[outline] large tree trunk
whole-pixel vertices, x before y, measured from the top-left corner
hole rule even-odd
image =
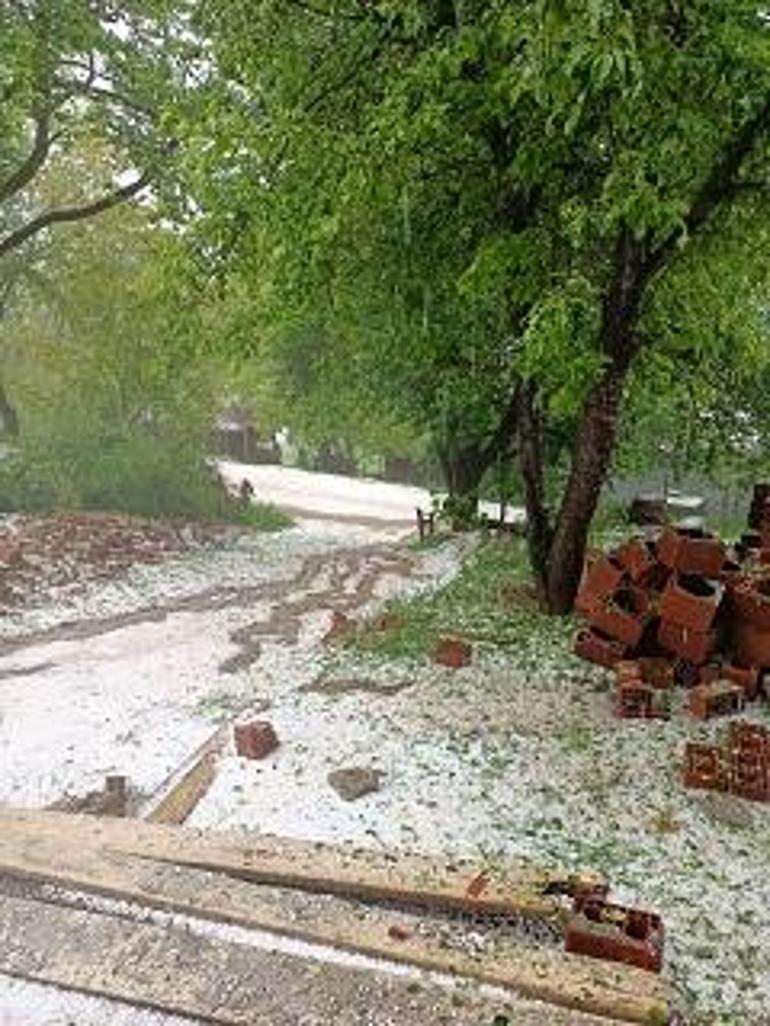
[[[547,581],[547,605],[550,613],[567,614],[572,608],[582,571],[589,528],[611,463],[616,439],[623,386],[628,367],[616,364],[609,366],[587,396],[580,418],[580,423],[573,453],[571,470],[565,490],[549,555]]]
[[[14,438],[18,436],[19,432],[19,427],[18,416],[15,408],[11,402],[3,385],[0,382],[0,433]]]

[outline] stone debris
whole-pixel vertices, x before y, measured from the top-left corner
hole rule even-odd
[[[371,768],[361,767],[349,767],[335,770],[330,772],[327,777],[328,783],[344,801],[353,801],[365,795],[380,789],[380,781],[385,775],[383,771]]]

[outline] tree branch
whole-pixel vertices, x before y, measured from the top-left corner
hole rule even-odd
[[[38,115],[35,119],[35,133],[32,148],[28,155],[14,172],[0,184],[0,202],[6,201],[25,187],[35,176],[46,161],[53,139],[50,133],[50,118],[47,111]]]
[[[145,172],[136,180],[109,193],[99,199],[86,204],[49,209],[9,234],[0,241],[0,258],[21,246],[29,239],[53,224],[75,222],[93,217],[114,207],[134,196],[147,186],[152,177],[149,172]]]
[[[745,161],[751,153],[758,138],[770,129],[770,97],[768,97],[754,116],[742,126],[720,154],[706,179],[696,194],[682,226],[671,232],[668,238],[650,252],[642,267],[642,274],[645,284],[663,267],[684,235],[694,235],[703,228],[721,205],[742,191],[744,185],[737,178]]]

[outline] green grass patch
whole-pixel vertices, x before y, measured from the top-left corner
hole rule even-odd
[[[429,657],[441,636],[454,636],[474,643],[501,647],[516,657],[517,664],[536,668],[543,658],[556,658],[563,664],[569,658],[570,640],[576,626],[571,619],[545,616],[538,608],[527,561],[525,543],[520,539],[491,539],[483,542],[466,561],[458,575],[445,587],[404,600],[394,600],[387,604],[384,616],[372,625],[364,625],[346,639],[346,646],[356,651],[385,658],[420,660]]]

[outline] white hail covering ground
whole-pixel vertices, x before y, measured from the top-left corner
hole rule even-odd
[[[703,1017],[697,1023],[761,1026],[770,1003],[770,873],[770,814],[765,807],[684,791],[679,778],[678,754],[694,726],[681,711],[669,722],[614,721],[604,676],[572,660],[564,644],[534,633],[519,651],[477,647],[472,665],[456,672],[426,663],[381,663],[326,649],[318,643],[329,625],[334,573],[351,547],[377,545],[351,570],[337,579],[336,595],[350,597],[368,574],[380,577],[362,612],[372,612],[386,596],[438,585],[456,571],[466,539],[418,555],[415,575],[405,580],[387,569],[388,545],[400,532],[309,521],[279,535],[254,538],[157,567],[137,568],[121,581],[61,604],[28,611],[2,624],[6,638],[64,623],[160,607],[215,586],[255,587],[294,579],[307,557],[326,556],[313,573],[277,598],[181,612],[122,626],[90,639],[42,641],[0,658],[0,803],[44,805],[67,791],[78,794],[100,786],[106,773],[123,772],[148,793],[222,722],[265,707],[283,743],[265,762],[245,762],[228,750],[212,788],[193,816],[192,824],[442,853],[475,853],[480,862],[523,855],[547,864],[597,869],[611,877],[617,899],[661,910],[667,923],[667,970]],[[0,1023],[17,1021],[21,1005],[43,1026],[65,1026],[74,1010],[51,992],[0,980]],[[219,663],[239,652],[229,634],[247,625],[257,625],[293,605],[304,609],[296,636],[265,636],[256,662],[224,674]],[[350,765],[372,766],[386,771],[381,791],[349,804],[341,801],[325,780],[330,769]],[[144,1017],[121,1019],[101,1004],[105,1020],[144,1022]],[[713,738],[724,726],[718,722],[700,731]],[[33,669],[29,676],[8,675],[18,669]]]
[[[302,511],[308,515],[336,516],[413,525],[415,521],[415,511],[418,507],[426,512],[430,511],[433,495],[426,489],[365,478],[356,478],[339,475],[315,473],[295,468],[275,465],[251,465],[219,460],[218,466],[226,482],[235,490],[245,478],[253,485],[256,500],[269,503],[291,511]],[[499,517],[499,504],[482,501],[479,510],[491,517]],[[521,522],[525,513],[520,508],[508,508],[506,512],[506,521]]]

